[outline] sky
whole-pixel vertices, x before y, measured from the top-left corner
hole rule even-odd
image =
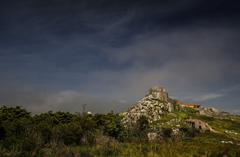
[[[21,106],[34,113],[46,112],[50,110],[55,111],[82,112],[82,104],[87,104],[86,109],[95,113],[120,112],[125,110],[147,94],[148,89],[154,86],[162,86],[166,88],[170,97],[191,103],[198,103],[206,107],[214,107],[218,109],[240,114],[240,15],[239,2],[231,0],[161,0],[134,0],[130,1],[118,0],[29,0],[22,1],[15,0],[2,0],[0,4],[0,104],[8,106]]]

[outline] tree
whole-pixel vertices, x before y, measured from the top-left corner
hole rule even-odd
[[[10,107],[2,106],[0,109],[0,123],[1,121],[0,129],[1,143],[5,148],[10,149],[12,148],[14,144],[19,144],[20,146],[22,142],[23,143],[25,136],[27,128],[31,127],[32,121],[32,119],[30,113],[18,106],[14,107]]]
[[[149,130],[150,127],[149,126],[148,118],[145,116],[141,116],[136,122],[135,126],[133,128],[133,136],[137,137],[139,139],[137,140],[143,141],[147,140],[147,134]]]

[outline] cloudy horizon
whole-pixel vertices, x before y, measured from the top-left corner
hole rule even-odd
[[[167,1],[133,1],[129,2],[102,0],[58,1],[52,0],[46,1],[34,0],[29,0],[22,2],[18,1],[8,2],[1,2],[0,8],[0,72],[1,76],[0,83],[0,104],[10,106],[20,105],[35,113],[44,112],[51,110],[58,111],[81,112],[83,104],[87,104],[87,110],[100,113],[113,111],[120,112],[125,110],[134,103],[143,97],[151,86],[164,86],[169,93],[170,97],[192,103],[198,103],[207,107],[211,106],[226,111],[240,113],[240,61],[240,20],[239,22],[240,12],[236,1],[215,0],[210,2],[206,0],[190,1],[186,0],[180,1],[173,0]]]

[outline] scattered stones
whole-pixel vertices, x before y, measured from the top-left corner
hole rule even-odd
[[[238,133],[230,130],[225,130],[224,133],[231,134],[238,135]]]
[[[157,139],[158,135],[158,133],[154,132],[149,132],[147,135],[149,141],[153,141]]]
[[[226,144],[235,144],[231,141],[223,141],[222,139],[221,143]]]
[[[177,128],[173,128],[172,131],[173,135],[178,135],[180,130]]]

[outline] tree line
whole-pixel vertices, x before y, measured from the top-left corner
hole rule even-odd
[[[149,132],[153,131],[146,117],[142,117],[133,125],[129,127],[124,126],[122,122],[122,117],[118,114],[113,113],[103,114],[72,113],[66,112],[53,112],[51,111],[34,115],[23,108],[18,106],[12,107],[2,106],[0,109],[0,156],[7,157],[13,156],[17,157],[36,156],[46,156],[43,154],[41,155],[41,151],[48,147],[53,152],[59,152],[59,154],[55,154],[56,157],[62,154],[61,149],[65,149],[65,152],[72,153],[69,149],[75,147],[82,148],[80,156],[89,156],[99,154],[105,156],[110,155],[110,156],[120,152],[126,149],[127,153],[132,149],[139,146],[139,151],[144,153],[145,149],[141,146],[142,144],[146,146],[147,152],[156,151],[155,148],[150,145],[145,145],[150,142],[147,136]],[[174,135],[171,128],[161,128],[158,133],[161,135],[157,142],[158,143],[162,142],[163,149],[168,146],[169,140],[173,142],[179,138],[194,137],[199,132],[188,127],[181,127],[178,136]],[[123,144],[131,144],[126,147]],[[119,146],[122,146],[121,150]]]
[[[1,149],[11,150],[16,149],[26,151],[30,151],[38,148],[45,147],[49,145],[60,145],[60,144],[69,146],[80,145],[92,145],[97,142],[97,138],[103,136],[116,140],[120,142],[130,141],[134,138],[137,138],[146,140],[146,134],[148,127],[148,123],[146,119],[140,120],[138,125],[130,131],[130,130],[123,126],[121,121],[122,117],[118,114],[113,113],[103,114],[72,113],[66,112],[53,112],[51,111],[44,113],[33,115],[29,112],[23,108],[19,106],[13,107],[2,106],[0,109],[0,145]]]

